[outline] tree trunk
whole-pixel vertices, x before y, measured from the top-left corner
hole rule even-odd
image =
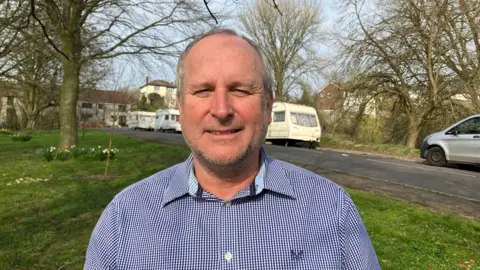
[[[79,85],[80,65],[72,61],[65,60],[63,64],[64,71],[63,80],[61,88],[60,101],[60,141],[59,148],[64,149],[73,145],[77,145],[78,138],[77,123],[77,117],[76,110],[79,92]]]
[[[412,149],[416,147],[416,142],[419,134],[420,126],[420,120],[415,116],[410,116],[409,118],[408,127],[407,146]]]
[[[472,90],[471,91],[471,100],[473,108],[473,111],[476,112],[480,110],[480,101],[479,96],[476,91]]]
[[[27,119],[26,129],[29,130],[33,130],[35,126],[36,119],[35,115],[36,115],[35,113],[32,117],[32,115],[27,113],[26,115]]]
[[[359,127],[362,121],[368,102],[364,101],[361,103],[358,110],[355,115],[353,125],[351,131],[351,138],[355,140],[358,139],[358,133]]]

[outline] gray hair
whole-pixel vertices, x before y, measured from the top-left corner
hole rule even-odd
[[[264,55],[260,47],[248,38],[239,34],[235,31],[230,29],[222,28],[215,28],[201,35],[192,41],[181,54],[177,65],[176,72],[176,81],[178,101],[182,102],[181,100],[183,93],[184,63],[185,59],[188,54],[194,45],[198,43],[201,40],[207,37],[218,34],[223,34],[236,36],[241,38],[249,43],[255,50],[259,55],[262,61],[263,66],[262,79],[263,84],[263,88],[265,92],[265,103],[266,105],[272,96],[274,98],[273,84],[272,82],[271,73],[268,64]]]

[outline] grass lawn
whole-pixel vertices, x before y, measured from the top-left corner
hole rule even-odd
[[[340,136],[332,137],[328,134],[323,134],[320,144],[320,148],[325,148],[343,150],[349,150],[375,154],[389,155],[391,156],[409,158],[419,158],[420,153],[420,149],[412,149],[404,145],[394,144],[385,144],[363,143],[357,143],[347,139],[345,139]]]
[[[186,148],[155,144],[118,136],[114,137],[113,147],[120,149],[116,160],[111,163],[111,178],[103,179],[104,163],[99,161],[86,161],[76,160],[45,162],[38,152],[39,148],[56,145],[58,138],[58,133],[51,131],[34,134],[30,142],[14,142],[7,136],[0,134],[0,269],[81,269],[90,235],[102,211],[115,194],[127,186],[147,176],[184,160],[190,152]],[[446,215],[399,201],[359,191],[348,190],[358,207],[369,231],[383,269],[480,269],[480,223]],[[106,147],[108,142],[108,134],[89,131],[78,147]],[[16,180],[29,177],[46,180],[41,182],[16,184]]]

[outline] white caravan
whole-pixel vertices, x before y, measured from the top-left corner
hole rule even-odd
[[[155,112],[137,111],[130,111],[127,115],[127,125],[129,129],[133,129],[134,130],[136,129],[153,130],[155,126]]]
[[[158,131],[165,132],[163,131],[181,132],[181,126],[179,122],[179,111],[176,109],[161,109],[156,111],[155,127],[155,131]]]
[[[266,140],[274,144],[287,146],[292,144],[299,143],[308,144],[309,147],[313,148],[315,144],[320,142],[321,134],[321,129],[316,110],[312,107],[284,102],[274,102],[272,110],[272,121],[268,128]]]

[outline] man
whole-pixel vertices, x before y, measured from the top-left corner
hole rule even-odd
[[[180,58],[177,70],[178,102],[183,135],[193,153],[186,161],[151,176],[123,190],[106,208],[93,232],[87,253],[85,269],[379,269],[378,262],[367,232],[353,202],[343,189],[330,181],[304,169],[267,157],[262,147],[271,118],[273,92],[268,70],[259,49],[250,41],[229,30],[217,29],[201,37],[188,46]]]

